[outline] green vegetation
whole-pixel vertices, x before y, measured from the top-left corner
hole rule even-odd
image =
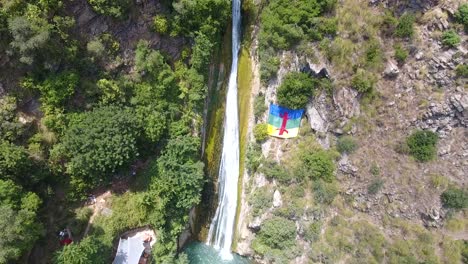
[[[295,243],[296,231],[296,226],[294,222],[280,217],[274,217],[267,220],[263,223],[260,231],[259,232],[252,245],[253,249],[258,253],[264,255],[268,260],[278,262],[285,261],[292,258],[295,254],[294,249],[296,242]]]
[[[124,18],[130,6],[131,1],[125,0],[87,0],[93,9],[93,10],[99,14],[109,16],[116,18]]]
[[[59,250],[55,255],[55,263],[103,263],[111,260],[113,242],[118,235],[131,228],[147,225],[157,231],[159,244],[154,250],[154,258],[165,263],[171,263],[176,259],[177,247],[176,239],[185,227],[189,210],[200,201],[202,187],[205,182],[200,153],[201,143],[197,135],[201,135],[202,117],[209,76],[209,65],[229,21],[230,2],[226,0],[214,0],[192,1],[182,0],[147,3],[158,12],[151,27],[161,34],[161,43],[173,43],[156,50],[151,42],[131,37],[123,31],[135,27],[142,7],[127,0],[88,0],[89,5],[99,14],[115,18],[107,21],[110,30],[101,34],[85,24],[79,30],[74,16],[67,17],[74,4],[66,1],[3,1],[0,8],[0,50],[3,54],[1,66],[0,131],[0,181],[15,185],[15,195],[2,191],[0,205],[2,217],[1,227],[6,231],[0,242],[0,263],[31,262],[28,258],[31,249],[38,240],[38,252],[44,252],[44,261],[52,263],[52,252],[59,247],[53,234],[66,225],[70,227],[76,239],[72,245]],[[97,216],[85,240],[79,241],[86,226],[90,212],[79,208],[83,197],[97,189],[106,189],[117,180],[130,186],[129,195],[112,196],[112,217]],[[130,176],[135,170],[138,174],[148,164],[152,164],[137,183]]]
[[[310,148],[309,150],[304,150],[301,154],[299,158],[301,162],[297,169],[296,175],[303,179],[307,179],[317,180],[321,179],[327,182],[332,182],[334,179],[335,164],[334,163],[334,156],[331,152],[319,149]]]
[[[461,4],[458,8],[455,14],[455,18],[457,22],[465,26],[465,31],[468,31],[468,4],[464,3],[466,4]]]
[[[134,113],[130,110],[122,109],[118,107],[103,107],[76,117],[76,121],[72,123],[66,131],[60,144],[56,145],[52,151],[52,157],[59,165],[62,160],[66,160],[65,171],[72,176],[71,187],[76,195],[72,196],[78,198],[91,188],[98,186],[104,180],[106,180],[106,176],[127,164],[138,155],[137,146],[138,129],[135,125]]]
[[[441,196],[441,200],[444,206],[449,208],[460,209],[467,208],[468,206],[468,192],[465,190],[457,188],[451,187],[450,188],[443,192]]]
[[[436,155],[437,151],[436,147],[438,140],[438,135],[431,131],[423,131],[419,130],[414,132],[407,138],[406,142],[409,148],[409,154],[413,156],[417,161],[422,162],[426,162],[434,159]]]
[[[278,103],[282,106],[292,109],[300,109],[305,107],[308,102],[310,97],[313,96],[314,90],[314,83],[312,79],[307,74],[299,72],[292,72],[287,74],[284,78],[282,83],[278,89],[277,94]]]
[[[458,77],[467,78],[468,78],[468,65],[466,64],[459,64],[456,68],[456,74]]]
[[[376,77],[373,74],[362,69],[358,69],[354,76],[352,78],[351,83],[352,87],[358,91],[359,92],[366,95],[373,95],[375,91],[374,90],[374,86],[377,81]]]
[[[376,194],[381,190],[384,185],[384,181],[379,177],[372,180],[372,181],[369,185],[367,191],[368,189],[368,193],[372,195]]]
[[[162,34],[167,34],[169,31],[169,26],[167,18],[163,16],[159,15],[158,15],[154,17],[153,25],[156,32]]]
[[[261,149],[261,145],[259,144],[250,144],[247,149],[246,156],[246,167],[251,173],[256,172],[258,168],[263,161],[263,155]]]
[[[398,63],[403,64],[406,60],[409,54],[407,50],[403,48],[401,44],[398,44],[394,46],[394,56]]]
[[[265,95],[263,94],[259,94],[254,100],[254,115],[257,121],[262,115],[263,115],[268,108],[265,104]]]
[[[459,44],[460,44],[461,39],[459,35],[453,30],[447,30],[449,31],[445,31],[442,35],[442,44],[447,47],[451,48],[455,47]]]
[[[255,138],[257,142],[261,142],[267,139],[268,137],[268,124],[263,124],[257,124],[254,128],[254,129],[253,133]]]
[[[337,149],[341,154],[345,153],[349,154],[354,152],[358,147],[358,145],[354,138],[351,136],[342,136],[338,138],[337,145]]]
[[[268,2],[260,16],[260,21],[261,25],[259,35],[259,54],[261,62],[261,79],[265,82],[275,76],[280,64],[277,54],[279,50],[288,50],[303,40],[319,40],[327,36],[332,36],[336,34],[337,28],[337,23],[335,19],[321,16],[335,9],[336,0],[330,0],[310,1],[302,0],[293,2],[285,0],[276,0]]]
[[[0,263],[8,263],[19,258],[23,252],[26,252],[32,248],[36,240],[42,235],[43,227],[37,219],[37,215],[41,202],[40,198],[35,194],[31,192],[27,192],[10,180],[6,180],[0,179],[0,227],[2,231],[0,235]]]
[[[254,217],[262,215],[266,210],[272,206],[273,198],[273,193],[270,192],[268,187],[261,187],[253,193],[251,197],[249,198],[249,202],[252,207],[252,212]]]
[[[415,17],[414,15],[409,13],[404,13],[398,20],[398,24],[396,25],[395,32],[394,32],[397,37],[404,38],[409,38],[413,37],[414,33],[414,27]]]
[[[265,160],[261,169],[261,172],[264,173],[266,178],[271,180],[274,179],[278,181],[283,184],[286,184],[292,182],[293,180],[297,180],[291,172],[283,166],[274,161],[270,160]]]
[[[57,252],[54,259],[54,263],[59,264],[67,264],[98,263],[106,263],[109,259],[105,253],[107,253],[101,241],[93,237],[87,237],[78,243],[73,243],[69,245],[63,247],[61,251]]]

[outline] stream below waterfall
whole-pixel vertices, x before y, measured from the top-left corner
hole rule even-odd
[[[185,247],[183,251],[188,255],[189,261],[190,264],[250,264],[253,263],[246,258],[234,253],[232,255],[232,259],[227,260],[223,260],[220,255],[218,250],[213,247],[201,242],[196,241],[190,243]]]

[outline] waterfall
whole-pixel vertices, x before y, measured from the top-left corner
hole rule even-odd
[[[226,100],[223,146],[220,166],[218,180],[219,188],[218,193],[219,197],[218,202],[218,206],[210,226],[207,242],[210,245],[221,251],[221,257],[229,260],[232,256],[230,251],[233,238],[235,217],[236,216],[239,167],[239,122],[238,111],[237,88],[238,55],[240,47],[240,31],[241,17],[240,12],[241,4],[241,0],[232,0],[232,63]]]

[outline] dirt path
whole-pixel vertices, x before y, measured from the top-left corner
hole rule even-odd
[[[86,228],[83,235],[83,238],[86,237],[95,218],[105,207],[106,209],[106,198],[110,197],[112,195],[111,192],[112,191],[107,191],[97,197],[96,198],[96,203],[91,205],[88,205],[87,207],[92,209],[93,210],[93,214],[91,216],[89,220]]]

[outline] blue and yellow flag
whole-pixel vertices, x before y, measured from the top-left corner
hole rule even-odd
[[[283,107],[277,105],[271,104],[270,107],[268,122],[268,133],[269,135],[281,138],[289,138],[296,137],[298,134],[302,116],[304,109],[294,110]]]

